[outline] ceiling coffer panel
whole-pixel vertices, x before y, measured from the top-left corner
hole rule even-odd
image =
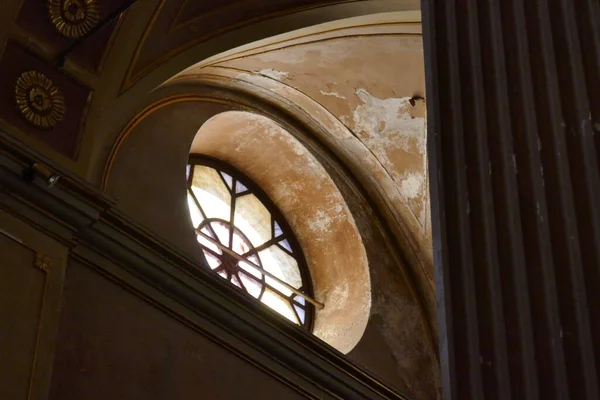
[[[58,152],[72,159],[77,159],[81,130],[92,91],[64,73],[59,71],[44,60],[34,55],[14,42],[9,40],[0,58],[0,119],[38,140]]]
[[[74,61],[92,71],[99,71],[101,68],[115,30],[120,22],[119,18],[109,18],[114,12],[124,5],[128,0],[25,0],[17,17],[17,24],[27,31],[31,37],[51,47],[58,54],[63,52],[78,39],[85,38],[73,51],[69,56]],[[110,22],[104,23],[108,18]]]

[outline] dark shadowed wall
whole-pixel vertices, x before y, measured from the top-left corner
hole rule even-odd
[[[160,400],[200,398],[211,399],[227,398],[232,399],[250,398],[295,399],[305,398],[247,361],[220,346],[156,305],[139,297],[90,267],[76,262],[72,262],[67,266],[63,302],[51,393],[51,398],[64,400],[137,399]]]
[[[445,399],[598,399],[600,395],[600,172],[598,160],[600,124],[600,3],[596,1],[541,0],[529,1],[511,0],[467,1],[427,0],[423,2],[429,109],[429,155],[431,168],[435,259],[436,267]]]

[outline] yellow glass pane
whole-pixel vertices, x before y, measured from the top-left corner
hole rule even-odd
[[[229,221],[230,217],[230,213],[231,197],[229,192],[218,172],[210,167],[202,166],[195,166],[192,184],[192,190],[199,202],[208,219],[209,218],[217,218]]]
[[[253,194],[247,194],[236,199],[234,225],[240,229],[248,238],[251,243],[256,247],[271,239],[271,214],[258,198]]]

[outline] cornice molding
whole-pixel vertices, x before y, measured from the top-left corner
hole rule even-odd
[[[165,309],[169,303],[171,312],[206,336],[270,373],[295,390],[310,398],[375,399],[408,399],[360,367],[353,364],[340,353],[295,325],[289,324],[228,286],[226,282],[209,274],[207,269],[171,244],[159,239],[115,209],[115,201],[80,179],[73,176],[44,157],[26,148],[15,139],[0,131],[0,206],[70,246],[71,257],[99,269],[131,291]],[[38,175],[28,182],[23,177],[23,172],[35,162],[44,164],[59,180],[49,188],[45,178]]]

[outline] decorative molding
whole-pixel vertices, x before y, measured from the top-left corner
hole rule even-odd
[[[371,399],[407,400],[407,398],[301,328],[288,322],[231,287],[228,283],[208,271],[205,266],[153,235],[114,208],[114,204],[101,193],[29,149],[24,149],[15,138],[4,140],[7,135],[0,131],[0,198],[0,207],[7,207],[19,218],[33,214],[31,208],[38,207],[49,214],[34,216],[36,224],[51,231],[57,228],[48,222],[51,216],[71,226],[70,236],[63,235],[72,247],[70,256],[92,264],[113,279],[128,275],[137,279],[124,279],[129,284],[143,283],[136,295],[162,307],[174,308],[171,313],[187,325],[192,325],[230,351],[249,361],[308,398]],[[21,173],[33,160],[42,162],[62,175],[51,191],[36,181],[27,184],[21,177]],[[49,269],[51,265],[41,254],[36,257],[36,267]]]
[[[395,31],[381,32],[367,32],[352,34],[348,34],[347,31],[356,29],[386,27],[415,26],[421,27],[421,21],[409,22],[381,23],[356,26],[357,27],[348,26],[309,33],[293,37],[266,43],[252,48],[244,48],[244,46],[208,58],[194,65],[194,68],[203,68],[219,66],[219,64],[225,63],[244,58],[263,55],[269,53],[311,44],[348,38],[358,38],[378,36],[391,36],[414,37],[422,38],[422,34],[420,31],[410,32],[399,32]],[[325,36],[340,32],[340,36]]]
[[[326,389],[318,385],[307,377],[302,377],[298,379],[290,378],[289,371],[294,367],[284,366],[273,360],[265,361],[263,349],[251,346],[241,349],[245,346],[239,344],[239,338],[225,329],[217,334],[211,329],[214,321],[203,319],[194,312],[192,316],[185,312],[186,307],[169,305],[164,294],[158,295],[148,295],[152,290],[147,284],[134,277],[130,272],[122,269],[117,262],[105,258],[100,254],[94,252],[84,244],[76,247],[70,255],[70,260],[94,271],[131,294],[147,302],[170,317],[184,323],[191,329],[226,350],[231,352],[244,361],[282,383],[308,399],[323,400],[331,397],[339,399]]]
[[[48,130],[52,129],[63,120],[66,109],[64,97],[59,88],[47,77],[43,73],[33,70],[22,73],[17,80],[15,84],[15,99],[17,106],[25,120],[39,129]]]
[[[99,7],[96,0],[48,0],[48,11],[51,22],[59,33],[64,36],[71,38],[78,38],[86,35],[99,21]]]
[[[51,257],[40,252],[36,252],[36,257],[34,261],[34,266],[39,269],[46,273],[50,272],[51,266],[52,268],[53,261]]]

